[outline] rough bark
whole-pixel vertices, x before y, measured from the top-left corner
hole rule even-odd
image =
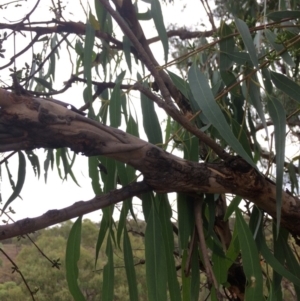
[[[164,151],[158,147],[117,129],[106,126],[85,117],[51,100],[19,95],[0,89],[0,151],[25,150],[30,150],[43,147],[50,148],[68,147],[77,153],[81,153],[87,156],[104,155],[131,165],[143,174],[145,182],[155,191],[160,192],[211,193],[233,193],[251,201],[274,218],[276,217],[276,185],[250,166],[245,161],[238,157],[233,157],[229,160],[216,163],[197,163],[184,160]],[[300,200],[283,191],[282,202],[281,224],[289,230],[293,235],[300,235]]]

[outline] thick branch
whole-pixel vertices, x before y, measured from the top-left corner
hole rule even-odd
[[[79,201],[68,207],[58,210],[50,210],[38,217],[34,218],[27,218],[11,224],[0,226],[0,240],[2,240],[36,231],[71,219],[82,215],[90,213],[125,200],[134,196],[136,196],[146,192],[152,189],[144,182],[136,182],[117,190],[112,191],[104,195],[98,196],[88,201]]]
[[[243,160],[238,157],[218,163],[200,163],[187,161],[166,152],[162,149],[117,129],[109,127],[85,117],[63,106],[59,103],[54,103],[48,99],[20,96],[0,89],[0,151],[15,150],[28,150],[42,147],[51,148],[68,147],[87,156],[102,155],[127,163],[143,173],[145,182],[154,190],[158,192],[214,193],[218,194],[227,193],[233,193],[251,201],[274,218],[276,217],[276,185],[259,173]],[[282,194],[282,217],[281,222],[291,233],[300,235],[300,200],[286,192]]]

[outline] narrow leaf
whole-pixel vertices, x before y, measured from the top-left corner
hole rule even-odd
[[[108,260],[107,264],[104,266],[103,273],[102,297],[102,299],[100,300],[107,301],[113,301],[114,299],[114,269],[113,252],[111,240],[111,236],[109,234],[107,240],[106,253]]]
[[[40,166],[38,156],[32,151],[25,151],[26,154],[32,166],[35,176],[40,177]]]
[[[245,293],[245,300],[263,300],[263,282],[262,273],[260,265],[260,261],[257,249],[252,234],[243,217],[239,209],[236,210],[236,215],[237,229],[241,250],[243,262],[243,267],[248,283]]]
[[[190,69],[188,76],[190,84],[191,89],[194,97],[199,103],[200,108],[203,110],[204,114],[212,124],[218,131],[225,141],[242,157],[251,165],[255,167],[253,160],[249,156],[234,135],[231,130],[220,108],[217,104],[214,98],[206,78],[200,71],[194,63]]]
[[[18,177],[17,182],[14,188],[13,192],[4,205],[2,209],[2,212],[4,212],[10,203],[18,197],[23,187],[24,181],[25,183],[26,173],[26,160],[24,155],[22,151],[18,151],[18,157],[19,161],[18,170]]]
[[[258,68],[258,59],[256,53],[255,47],[253,41],[248,27],[246,23],[240,19],[236,18],[235,19],[235,23],[240,34],[242,38],[246,48],[250,56],[252,62],[255,67]]]
[[[132,250],[129,238],[128,233],[127,231],[124,231],[123,238],[124,262],[125,264],[125,269],[128,283],[129,293],[129,298],[131,301],[135,301],[139,300],[138,295],[137,286],[136,275],[134,265]]]
[[[144,129],[150,143],[155,144],[162,145],[163,142],[161,128],[155,109],[153,101],[151,100],[143,94],[141,92],[141,105],[143,117],[143,123]]]
[[[128,68],[131,74],[132,71],[131,68],[131,44],[129,38],[127,36],[123,36],[123,47],[125,58]]]
[[[268,109],[272,120],[274,124],[275,136],[276,163],[276,208],[277,230],[277,235],[279,232],[280,223],[281,217],[282,190],[283,182],[284,163],[285,153],[285,147],[286,125],[286,120],[285,111],[281,103],[275,97],[271,96],[268,99]]]
[[[170,301],[180,301],[181,299],[180,289],[177,277],[176,270],[175,262],[173,254],[174,248],[174,240],[171,219],[172,215],[172,211],[168,200],[167,195],[159,195],[155,196],[159,199],[160,208],[159,206],[159,213],[161,225],[166,257],[166,262],[168,282],[168,288],[170,296]]]
[[[112,92],[111,96],[109,109],[110,117],[110,126],[118,128],[121,124],[121,93],[120,86],[122,82],[125,75],[126,71],[122,71],[117,77],[115,82],[115,86]]]
[[[165,256],[164,243],[160,221],[153,201],[151,211],[149,217],[147,221],[147,225],[145,233],[145,245],[146,267],[146,277],[148,292],[148,301],[163,301],[167,300],[167,283],[166,260]]]
[[[34,77],[34,80],[39,84],[40,84],[48,89],[50,90],[48,91],[53,91],[52,85],[53,84],[46,81],[46,80],[42,78]]]
[[[82,293],[78,285],[78,268],[77,263],[80,257],[81,230],[82,222],[82,217],[80,216],[75,222],[72,227],[70,231],[67,243],[66,252],[66,277],[69,289],[75,301],[85,301],[85,298]]]
[[[297,10],[292,11],[290,10],[287,10],[283,11],[276,11],[271,13],[267,15],[268,18],[273,20],[275,21],[279,21],[283,19],[293,19],[300,18],[300,11],[295,11]]]
[[[231,35],[233,32],[230,26],[225,23],[225,21],[222,21],[220,27],[220,35],[221,39],[219,44],[220,46],[220,70],[227,70],[231,67],[232,63],[232,61],[227,54],[229,53],[233,53],[234,51],[235,43],[233,37],[225,37]]]
[[[94,42],[95,36],[95,31],[93,27],[89,21],[87,19],[86,26],[86,31],[85,33],[86,35],[84,47],[84,56],[83,61],[84,73],[84,77],[87,81],[87,99],[84,101],[91,102],[92,102],[92,89],[91,84],[92,86],[91,79],[92,59]]]
[[[158,33],[163,45],[165,57],[165,62],[167,62],[168,58],[168,53],[169,49],[168,38],[163,19],[163,16],[160,3],[158,0],[152,0],[151,3],[151,14],[154,21],[154,23]]]
[[[271,74],[271,78],[276,87],[277,88],[292,98],[299,103],[300,103],[300,85],[299,85],[295,82],[286,76],[282,74],[275,72],[271,71],[270,74]]]

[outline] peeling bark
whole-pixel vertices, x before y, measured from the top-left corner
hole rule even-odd
[[[23,150],[30,150],[43,147],[50,148],[68,147],[77,153],[81,153],[87,156],[104,155],[131,165],[143,174],[145,182],[154,190],[158,192],[212,193],[233,193],[251,201],[274,218],[276,217],[276,185],[253,168],[241,158],[233,157],[229,160],[216,163],[198,163],[184,160],[164,151],[158,147],[117,129],[106,126],[85,117],[51,100],[19,95],[0,89],[0,151]],[[281,224],[295,235],[300,235],[300,200],[283,191],[282,204]]]

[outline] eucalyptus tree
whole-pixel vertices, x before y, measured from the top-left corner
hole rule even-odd
[[[128,234],[128,220],[135,218],[132,197],[140,198],[146,226],[145,232],[136,232],[144,236],[146,275],[149,300],[202,300],[210,295],[211,300],[255,300],[272,299],[300,298],[300,266],[296,255],[300,232],[299,167],[299,115],[300,90],[298,70],[300,58],[299,12],[296,1],[263,2],[245,1],[239,6],[228,4],[226,15],[222,19],[222,9],[213,9],[208,1],[201,1],[200,9],[207,14],[208,23],[205,31],[185,27],[167,26],[167,13],[163,14],[162,5],[172,5],[156,0],[138,1],[96,0],[80,6],[85,15],[85,20],[69,20],[70,3],[49,1],[51,17],[46,16],[41,22],[39,12],[43,2],[37,1],[19,21],[1,23],[1,71],[11,73],[11,79],[4,82],[0,91],[0,129],[1,173],[8,172],[13,191],[10,197],[3,201],[2,212],[9,214],[11,204],[21,193],[29,162],[38,177],[42,161],[46,177],[55,163],[60,177],[76,180],[76,170],[72,167],[77,153],[85,155],[94,196],[92,200],[81,201],[61,210],[51,209],[41,216],[9,223],[0,227],[1,240],[24,234],[73,218],[78,218],[70,231],[66,251],[66,276],[69,288],[75,300],[85,300],[78,278],[77,262],[80,256],[81,221],[84,214],[102,209],[103,213],[95,249],[95,261],[104,242],[107,262],[103,270],[102,300],[114,300],[114,248],[120,248],[124,255],[130,300],[139,300],[138,281],[135,272],[135,262]],[[64,93],[73,89],[76,83],[82,84],[82,105],[75,106],[73,100],[62,101]],[[7,163],[13,155],[19,157],[19,174],[11,176]],[[119,222],[115,223],[113,215],[115,204],[120,202],[122,206]],[[71,74],[67,81],[57,83],[57,74]],[[36,157],[36,148],[45,149],[45,157]],[[155,29],[153,36],[144,35],[148,25]],[[63,55],[69,55],[70,65],[59,58]],[[281,287],[294,286],[290,293]],[[30,61],[21,58],[30,53]],[[4,50],[13,45],[14,52]],[[1,5],[2,10],[14,4]],[[139,138],[144,130],[146,139]],[[189,18],[182,10],[182,18]]]

